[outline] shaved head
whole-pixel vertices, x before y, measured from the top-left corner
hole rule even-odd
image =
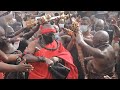
[[[102,24],[103,26],[104,22],[102,19],[101,19],[98,19],[97,24]]]
[[[99,31],[95,34],[93,38],[93,42],[95,46],[102,45],[102,44],[109,43],[109,35],[106,31],[100,30],[102,31]]]

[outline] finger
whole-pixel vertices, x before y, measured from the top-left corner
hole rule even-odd
[[[29,69],[26,69],[23,71],[28,72],[29,72]]]
[[[22,64],[26,63],[26,59],[24,57],[24,60],[19,63]]]
[[[33,66],[29,64],[25,64],[25,67],[28,68],[35,68]]]
[[[24,70],[29,71],[30,71],[34,69],[35,68],[31,66],[27,66],[29,67],[25,67],[27,68]]]

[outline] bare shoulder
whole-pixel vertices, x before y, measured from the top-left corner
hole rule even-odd
[[[111,52],[115,53],[115,52],[112,46],[110,44],[107,49],[109,51],[107,52]]]
[[[110,44],[103,52],[106,58],[111,58],[111,59],[115,57],[115,52],[112,46]]]
[[[33,40],[35,41],[31,41],[25,51],[27,53],[34,53],[35,51],[35,47],[38,41],[39,40]]]

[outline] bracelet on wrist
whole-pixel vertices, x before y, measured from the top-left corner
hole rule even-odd
[[[45,57],[36,57],[38,58],[38,62],[45,62]]]

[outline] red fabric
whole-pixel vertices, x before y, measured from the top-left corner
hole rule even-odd
[[[42,24],[40,27],[40,33],[42,34],[46,34],[51,32],[56,33],[56,30],[54,29],[48,28],[44,28],[44,30]]]
[[[59,57],[63,59],[65,63],[65,66],[69,67],[71,71],[70,72],[67,78],[68,79],[77,79],[78,77],[78,71],[76,67],[73,63],[73,59],[70,53],[63,47],[61,43],[60,44],[60,45],[58,49],[54,51],[50,51],[43,48],[42,48],[34,54],[36,55],[34,56],[43,56],[49,58],[51,58],[55,56]],[[48,65],[45,63],[41,63],[35,62],[37,63],[31,63],[32,66],[33,64],[34,70],[32,70],[29,74],[29,79],[52,79],[52,75],[51,74],[48,70]],[[54,42],[45,46],[48,48],[55,48],[57,46],[56,41],[52,41]]]
[[[54,29],[48,28],[44,28],[46,29],[42,29],[41,32],[40,30],[41,34],[45,34],[53,32],[54,33],[56,33],[56,30]]]
[[[42,27],[44,26],[40,25],[40,29],[44,28]]]
[[[0,79],[4,79],[4,74],[2,73],[0,73]]]
[[[3,72],[0,72],[0,79],[4,79],[4,75]],[[2,57],[0,57],[0,59],[2,59]],[[0,60],[1,63],[2,61],[2,60]]]

